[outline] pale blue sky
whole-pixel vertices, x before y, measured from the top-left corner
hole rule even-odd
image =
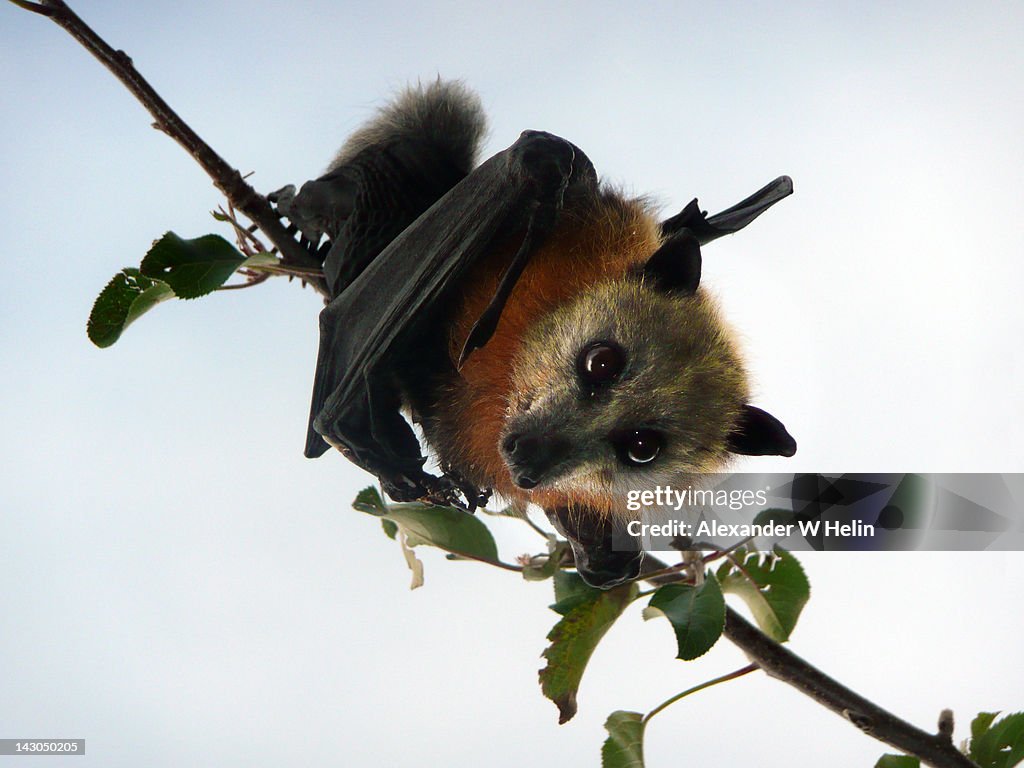
[[[85,737],[90,753],[70,766],[251,765],[596,765],[604,718],[615,708],[647,710],[674,692],[744,663],[725,642],[697,664],[673,661],[671,632],[630,612],[594,657],[581,691],[578,718],[562,728],[535,683],[545,634],[555,620],[546,586],[510,584],[516,576],[427,556],[427,586],[412,594],[400,553],[349,501],[369,479],[333,455],[312,463],[301,456],[316,343],[317,298],[285,282],[157,308],[107,351],[90,346],[83,329],[94,296],[120,267],[137,263],[153,239],[169,229],[190,237],[215,229],[207,211],[221,202],[205,176],[96,62],[54,25],[4,4],[0,8],[0,226],[5,272],[0,294],[0,352],[6,388],[0,402],[0,737]],[[416,77],[460,77],[480,93],[492,119],[488,153],[506,147],[525,127],[553,131],[582,146],[601,174],[676,211],[695,195],[712,211],[730,205],[782,172],[793,176],[797,192],[740,235],[707,247],[704,273],[746,343],[761,405],[781,416],[801,444],[794,460],[753,460],[743,467],[767,471],[1024,471],[1024,374],[1016,351],[1022,331],[1024,118],[1021,4],[686,4],[437,5],[195,2],[106,3],[81,1],[73,6],[111,43],[128,51],[141,71],[200,133],[265,191],[318,174],[339,144],[390,92]],[[931,728],[940,707],[954,706],[962,725],[979,709],[1021,709],[1024,672],[1007,647],[1024,633],[1021,554],[806,557],[815,593],[793,643],[797,651],[893,710]],[[708,761],[788,766],[798,746],[809,764],[870,765],[883,748],[779,684],[752,676],[677,706],[651,728],[649,766]],[[508,559],[536,543],[513,527],[498,544]]]

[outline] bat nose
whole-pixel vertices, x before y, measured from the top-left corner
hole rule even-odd
[[[534,488],[567,456],[571,447],[569,441],[559,434],[528,433],[512,433],[505,437],[501,445],[501,450],[516,486],[525,489]]]

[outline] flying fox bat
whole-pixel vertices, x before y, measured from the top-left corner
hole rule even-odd
[[[320,315],[320,336],[305,454],[317,458],[333,445],[351,461],[378,477],[386,493],[398,502],[419,499],[471,509],[486,502],[491,490],[514,502],[538,504],[573,547],[577,569],[589,583],[606,588],[638,575],[642,553],[638,543],[622,550],[611,543],[625,516],[622,500],[629,489],[665,485],[724,466],[731,454],[791,456],[797,445],[779,420],[750,403],[744,363],[712,297],[700,288],[701,246],[742,228],[793,190],[790,178],[782,176],[729,209],[708,218],[694,200],[676,215],[660,223],[645,200],[630,198],[600,183],[592,163],[576,145],[546,132],[525,131],[513,145],[475,166],[485,122],[478,98],[458,83],[439,81],[408,90],[347,141],[324,177],[274,193],[279,211],[293,222],[321,258],[332,298]],[[439,476],[425,472],[423,449],[403,411],[419,426],[441,469]]]

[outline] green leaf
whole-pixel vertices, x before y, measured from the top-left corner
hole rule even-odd
[[[684,660],[695,659],[707,652],[716,642],[724,630],[726,609],[723,594],[713,573],[707,573],[705,581],[699,586],[672,584],[661,586],[650,600],[649,607],[665,615],[671,623],[676,635],[678,647],[677,658]]]
[[[875,768],[920,768],[920,762],[918,758],[911,756],[905,755],[885,754],[876,763]]]
[[[355,509],[390,521],[398,526],[406,535],[408,546],[413,547],[425,544],[437,547],[451,553],[473,557],[493,562],[498,560],[497,547],[489,530],[479,518],[458,509],[417,503],[385,504],[375,489],[367,488],[358,495],[353,505]]]
[[[549,606],[554,611],[564,616],[577,605],[581,603],[598,599],[603,592],[587,584],[578,573],[567,571],[560,571],[553,575],[553,583],[555,598],[555,603]]]
[[[213,291],[225,283],[228,279],[245,260],[244,256],[230,243],[222,237],[213,234],[187,240],[169,231],[160,240],[156,241],[141,263],[141,272],[148,277],[166,282],[178,297],[185,299],[197,298]]]
[[[981,713],[972,724],[972,734],[968,754],[981,768],[1010,768],[1024,761],[1024,711],[1006,716],[992,724],[991,713]]]
[[[537,556],[531,559],[529,563],[523,567],[522,575],[526,581],[539,581],[551,578],[560,571],[560,564],[569,546],[565,540],[556,540],[552,538],[549,542],[549,553],[545,556]]]
[[[257,253],[245,259],[239,268],[255,268],[271,266],[279,266],[281,263],[281,259],[271,253]]]
[[[397,534],[398,534],[399,528],[397,524],[391,520],[385,518],[381,520],[383,531],[390,539],[395,539]]]
[[[125,268],[111,280],[96,299],[87,322],[87,336],[97,347],[105,348],[116,342],[124,330],[139,317],[157,304],[176,295],[166,283],[142,275],[138,269]]]
[[[765,525],[769,523],[773,523],[781,525],[796,524],[796,515],[793,511],[779,508],[766,508],[758,513],[754,518],[752,522],[753,525]]]
[[[601,755],[602,759],[601,768],[643,768],[643,737],[644,729],[643,714],[622,710],[611,713],[604,726],[610,735],[603,744]]]
[[[982,712],[975,717],[971,724],[971,739],[979,739],[989,728],[999,713],[997,712]]]
[[[810,585],[800,564],[790,553],[776,545],[774,552],[761,554],[741,549],[736,552],[735,558],[742,566],[742,570],[730,562],[723,563],[717,573],[723,592],[737,594],[746,602],[760,628],[774,640],[784,642],[792,633],[800,614],[810,595]]]
[[[353,509],[377,516],[382,515],[386,510],[385,504],[377,488],[372,485],[360,491],[353,503]]]
[[[606,591],[597,590],[587,586],[577,574],[563,574],[576,579],[561,579],[562,573],[555,573],[556,604],[551,608],[564,615],[547,636],[551,643],[542,655],[547,661],[547,666],[538,673],[544,695],[555,703],[559,710],[559,724],[566,723],[577,711],[576,695],[587,663],[601,639],[630,602],[635,598],[638,590],[634,583],[625,584]]]
[[[552,577],[557,569],[557,563],[550,557],[545,557],[540,564],[529,563],[523,567],[522,574],[525,581],[542,581]]]

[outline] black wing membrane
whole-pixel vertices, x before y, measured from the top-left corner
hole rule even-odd
[[[466,175],[425,142],[415,142],[406,138],[387,147],[372,147],[338,170],[340,177],[336,180],[327,176],[313,192],[334,204],[336,211],[352,199],[352,210],[338,231],[327,233],[333,242],[323,265],[333,296],[337,296],[363,271],[390,242]]]
[[[515,236],[523,241],[507,273],[515,272],[552,230],[565,193],[573,184],[590,183],[595,176],[588,159],[569,142],[546,133],[525,132],[514,145],[483,163],[408,226],[365,266],[320,314],[320,342],[305,454],[310,458],[324,454],[329,443],[341,448],[351,460],[379,477],[393,498],[415,498],[423,495],[430,476],[423,473],[419,442],[400,412],[400,398],[392,373],[402,362],[402,354],[443,304],[469,267]],[[477,346],[487,338],[476,338]]]
[[[711,217],[701,210],[695,197],[680,213],[662,222],[661,226],[662,234],[667,237],[675,234],[684,229],[690,229],[701,246],[725,235],[731,234],[745,227],[770,207],[793,192],[793,183],[789,176],[780,176],[759,190],[735,205]]]

